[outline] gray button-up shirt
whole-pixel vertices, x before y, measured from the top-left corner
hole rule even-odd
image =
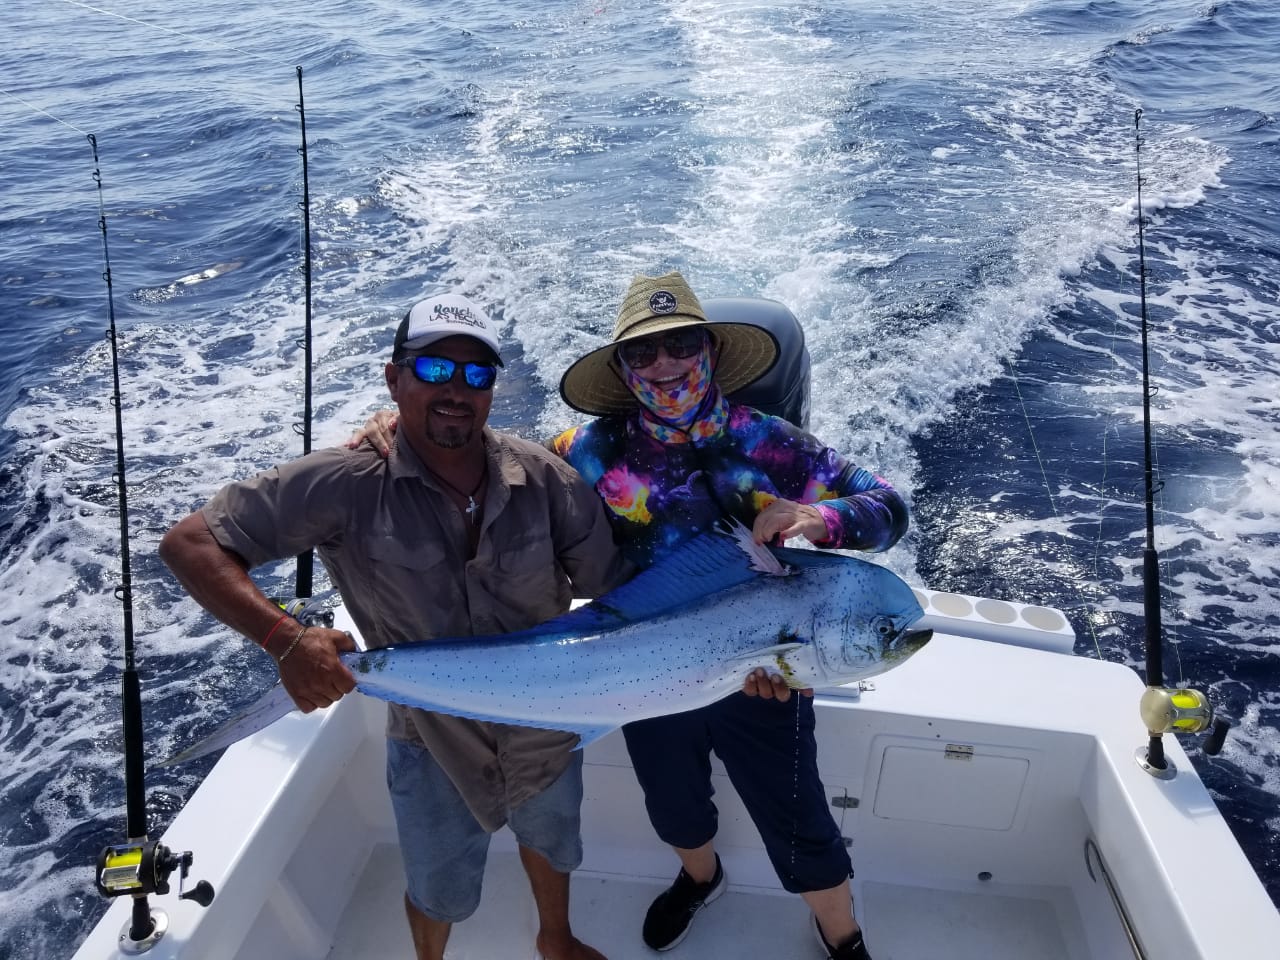
[[[325,449],[222,489],[201,510],[217,541],[253,566],[296,555],[315,546],[369,648],[437,638],[500,633],[528,628],[567,610],[572,596],[595,597],[624,582],[632,571],[616,550],[600,499],[572,468],[540,445],[484,429],[489,470],[479,545],[469,561],[466,519],[407,443],[397,443],[386,461],[366,445],[357,450]],[[567,768],[575,734],[478,721],[390,705],[388,736],[424,744],[451,778],[479,823],[491,831],[504,825],[507,812],[544,789]]]

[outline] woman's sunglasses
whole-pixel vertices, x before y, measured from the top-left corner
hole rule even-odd
[[[706,341],[706,335],[703,330],[688,327],[627,341],[619,345],[617,354],[631,370],[638,370],[649,366],[657,360],[659,345],[673,359],[686,359],[698,353]]]
[[[470,362],[461,363],[445,357],[422,355],[394,361],[394,365],[412,369],[417,378],[423,382],[435,385],[443,384],[450,381],[459,367],[462,367],[464,381],[468,387],[477,390],[487,390],[493,387],[497,374],[497,367],[493,364]]]

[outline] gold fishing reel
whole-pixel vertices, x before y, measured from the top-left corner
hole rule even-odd
[[[1182,734],[1200,733],[1212,727],[1212,731],[1201,748],[1206,756],[1216,756],[1221,750],[1231,725],[1225,718],[1217,717],[1208,697],[1202,692],[1187,688],[1147,687],[1140,700],[1139,710],[1142,721],[1152,739],[1152,748],[1157,747],[1159,738],[1167,733]],[[1160,779],[1171,779],[1176,772],[1171,762],[1165,763],[1162,754],[1159,763],[1151,763],[1150,749],[1137,751],[1136,758],[1144,770]]]
[[[1168,733],[1198,733],[1206,729],[1213,723],[1214,711],[1207,697],[1195,689],[1171,689],[1160,687],[1147,687],[1140,701],[1140,713],[1144,724],[1151,736],[1158,736]]]

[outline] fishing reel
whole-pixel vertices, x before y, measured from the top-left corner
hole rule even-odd
[[[95,885],[103,897],[130,896],[134,898],[132,918],[122,929],[118,939],[120,953],[135,955],[147,952],[163,938],[168,928],[168,918],[163,910],[150,908],[147,898],[150,894],[166,894],[170,892],[169,877],[175,869],[179,871],[179,900],[193,900],[202,907],[209,907],[215,896],[214,888],[208,881],[200,880],[191,891],[183,891],[193,857],[191,852],[175,853],[157,841],[144,840],[105,847],[99,856],[95,876]]]
[[[335,621],[335,615],[333,610],[324,606],[337,591],[331,590],[317,596],[286,599],[273,597],[271,601],[280,607],[282,611],[292,617],[304,626],[320,626],[331,629]]]
[[[1147,687],[1140,700],[1139,709],[1142,721],[1152,739],[1148,750],[1139,750],[1136,758],[1145,771],[1161,779],[1171,779],[1176,773],[1172,764],[1164,760],[1162,750],[1153,749],[1164,734],[1200,733],[1213,727],[1202,748],[1202,752],[1209,757],[1219,754],[1231,725],[1224,717],[1215,717],[1214,709],[1207,696],[1199,691],[1187,688],[1171,689],[1163,687]]]
[[[192,852],[174,853],[159,841],[148,841],[107,846],[99,855],[95,879],[98,891],[105,897],[149,895],[155,893],[164,895],[170,892],[169,878],[175,869],[179,871],[179,899],[189,899],[207,908],[216,895],[213,886],[202,879],[189,893],[183,890],[193,859]]]

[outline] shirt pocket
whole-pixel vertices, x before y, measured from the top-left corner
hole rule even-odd
[[[502,611],[499,620],[509,625],[523,621],[521,625],[539,622],[566,610],[572,595],[566,578],[561,571],[551,539],[547,535],[522,533],[502,541],[502,549],[497,552],[492,568],[479,571],[495,611]]]
[[[522,533],[506,537],[497,544],[495,567],[503,574],[510,576],[526,576],[539,573],[550,573],[556,565],[556,559],[552,542],[548,535]]]
[[[423,571],[430,570],[448,561],[448,553],[442,545],[432,540],[425,540],[417,542],[407,542],[391,535],[370,537],[365,544],[366,552],[374,566],[384,566],[412,571]]]
[[[365,540],[367,567],[364,571],[368,600],[382,624],[400,643],[404,639],[420,639],[429,633],[464,632],[455,621],[457,611],[466,609],[461,586],[462,572],[445,547],[433,541],[410,542],[391,536],[379,536]]]

